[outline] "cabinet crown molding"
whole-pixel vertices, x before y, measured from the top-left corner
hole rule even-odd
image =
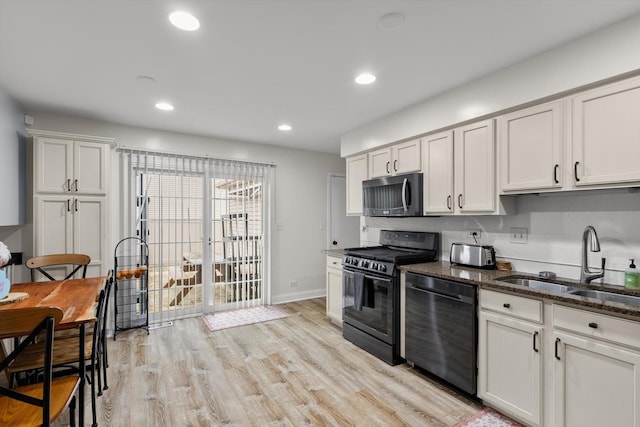
[[[37,137],[53,137],[62,139],[75,140],[79,139],[84,140],[90,140],[96,142],[101,142],[110,144],[113,149],[117,148],[117,144],[115,138],[104,137],[87,135],[66,133],[62,132],[42,130],[36,129],[27,129],[28,136]]]

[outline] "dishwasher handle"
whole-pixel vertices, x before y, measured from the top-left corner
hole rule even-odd
[[[437,289],[425,289],[415,285],[416,284],[411,284],[409,289],[419,292],[423,293],[434,294],[445,298],[462,302],[468,304],[474,304],[473,298],[465,295],[457,294],[453,294],[446,292],[441,291]]]

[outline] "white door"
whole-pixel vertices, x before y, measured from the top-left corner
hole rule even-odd
[[[640,355],[606,343],[583,338],[570,334],[554,332],[554,355],[555,359],[554,370],[555,392],[554,420],[557,427],[582,427],[621,426],[640,427]]]
[[[480,311],[479,318],[479,348],[478,357],[479,361],[478,394],[484,401],[492,404],[506,412],[527,421],[534,427],[541,424],[542,361],[542,328],[537,325],[501,315]]]
[[[329,197],[328,240],[326,248],[331,249],[343,248],[359,246],[360,237],[359,234],[359,225],[360,217],[346,216],[346,179],[344,175],[331,174],[329,177]]]

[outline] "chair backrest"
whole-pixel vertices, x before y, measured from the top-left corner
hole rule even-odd
[[[52,359],[53,353],[53,337],[54,327],[63,319],[63,313],[61,309],[56,307],[31,307],[33,308],[0,309],[0,338],[5,338],[28,335],[4,360],[0,361],[0,372],[5,370],[24,350],[34,343],[36,338],[41,332],[45,331],[43,386],[42,399],[22,393],[18,389],[11,389],[0,385],[0,395],[4,395],[12,399],[42,408],[42,421],[43,425],[49,425],[51,410]]]
[[[65,265],[72,267],[72,271],[64,277],[64,280],[72,278],[75,273],[82,269],[81,278],[86,277],[87,265],[90,263],[91,259],[88,255],[82,254],[54,254],[30,258],[26,263],[27,268],[31,269],[31,281],[36,281],[36,272],[39,272],[50,280],[58,280],[45,270],[52,267],[57,267]]]

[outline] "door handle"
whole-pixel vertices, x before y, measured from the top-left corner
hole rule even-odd
[[[389,170],[390,162],[387,162],[386,165],[386,172],[389,173],[390,173],[390,168]]]
[[[397,162],[399,161],[395,160],[394,161],[394,171],[396,172],[398,171],[397,166]]]
[[[453,196],[449,195],[447,197],[446,205],[448,210],[451,210],[452,209],[451,205],[451,201],[452,197]]]
[[[74,211],[77,212],[78,210],[78,199],[76,199],[78,198],[74,199]]]
[[[71,192],[72,191],[71,188],[71,180],[69,179],[67,179],[67,191]]]
[[[459,194],[458,197],[458,206],[461,210],[462,208],[462,194]]]
[[[536,346],[536,339],[539,333],[537,332],[539,331],[535,331],[533,335],[533,349],[536,353],[539,352],[538,348]]]
[[[560,338],[556,338],[555,343],[555,357],[557,360],[561,360],[559,356],[559,351],[558,349],[560,341],[561,341]]]
[[[554,183],[557,184],[559,183],[558,176],[559,164],[556,164],[554,167]]]
[[[406,178],[405,177],[403,181],[402,194],[402,198],[403,208],[406,213],[408,211],[407,198],[406,192],[407,192],[408,179]]]
[[[579,183],[580,179],[578,176],[578,168],[579,162],[575,162],[574,165],[574,178],[577,183],[578,181]]]
[[[76,192],[80,191],[78,189],[78,179],[76,179],[75,178],[74,183],[75,192]]]
[[[70,199],[67,199],[67,212],[70,212],[71,211],[70,204]]]

